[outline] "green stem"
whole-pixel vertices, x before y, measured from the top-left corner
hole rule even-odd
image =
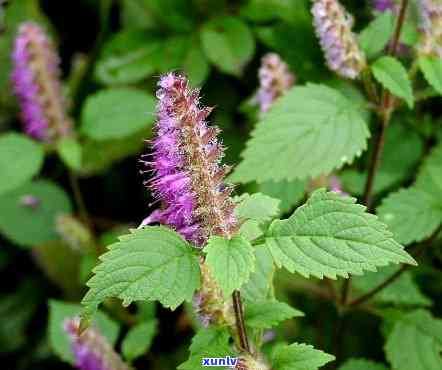
[[[235,315],[236,325],[237,331],[239,338],[241,349],[247,353],[251,354],[251,352],[248,340],[245,324],[244,313],[239,290],[235,290],[232,294],[232,298]]]

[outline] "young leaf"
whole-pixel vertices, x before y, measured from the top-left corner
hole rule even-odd
[[[188,243],[177,233],[165,227],[154,226],[136,230],[132,230],[131,234],[120,237],[120,241],[109,246],[109,251],[100,256],[101,263],[94,270],[95,275],[88,281],[89,290],[82,302],[85,307],[85,316],[87,317],[96,310],[97,306],[105,299],[109,297],[117,297],[123,300],[123,305],[129,305],[132,301],[143,300],[158,300],[166,307],[174,309],[185,300],[190,300],[194,292],[199,286],[199,269],[198,258],[193,252],[192,246]]]
[[[137,132],[150,126],[154,120],[155,102],[153,97],[141,91],[127,88],[117,89],[102,90],[88,98],[85,103],[82,112],[82,125],[81,129],[83,133],[92,139],[100,141],[104,140],[119,139],[129,136]]]
[[[46,242],[54,240],[59,237],[56,231],[55,224],[56,216],[72,212],[72,206],[69,198],[62,188],[51,182],[44,180],[40,180],[23,185],[0,196],[0,232],[16,244],[27,247],[36,246]]]
[[[8,133],[0,136],[0,174],[4,180],[0,182],[0,195],[21,185],[29,180],[38,173],[43,163],[44,155],[43,149],[41,145],[35,142],[24,135],[13,133]]]
[[[272,369],[277,370],[316,370],[329,362],[333,361],[335,357],[319,350],[314,349],[311,345],[294,343],[290,345],[284,345],[277,347],[273,354],[271,364],[272,362]]]
[[[277,220],[272,223],[265,244],[272,254],[275,262],[279,266],[283,266],[291,272],[295,271],[306,277],[312,275],[319,278],[327,277],[335,280],[338,275],[347,278],[350,274],[362,274],[364,270],[376,271],[376,267],[384,266],[390,263],[401,263],[416,264],[412,257],[407,254],[401,245],[394,241],[385,224],[379,221],[376,216],[365,212],[365,207],[354,203],[355,199],[320,189],[314,192],[305,205],[300,207],[286,220]]]
[[[336,90],[322,85],[309,84],[305,86],[295,87],[277,101],[261,122],[255,128],[245,150],[242,154],[244,159],[231,175],[230,180],[244,183],[252,181],[263,182],[270,180],[292,180],[296,178],[303,179],[310,176],[314,177],[323,173],[327,173],[350,162],[366,148],[366,141],[369,134],[366,124],[357,108],[349,100]]]
[[[388,225],[389,229],[393,232],[395,240],[406,245],[417,241],[421,241],[429,237],[438,227],[442,222],[442,202],[438,202],[430,195],[413,187],[406,189],[402,189],[394,193],[390,193],[388,197],[384,199],[377,211],[380,220]]]
[[[245,320],[247,325],[254,328],[261,328],[259,329],[271,328],[281,322],[294,317],[301,317],[305,315],[302,312],[293,308],[286,303],[273,300],[259,300],[261,301],[249,302],[245,308]]]
[[[255,265],[255,259],[253,247],[246,239],[240,236],[233,237],[232,239],[228,240],[218,236],[214,236],[209,239],[207,246],[203,249],[207,255],[206,262],[213,276],[220,286],[224,294],[227,296],[240,287],[249,279],[250,273],[254,271]]]
[[[60,140],[57,144],[57,151],[61,159],[65,164],[67,166],[73,170],[77,171],[81,170],[82,164],[82,149],[81,145],[77,139],[73,138],[67,138]]]
[[[388,370],[388,368],[384,365],[380,363],[377,363],[373,361],[360,358],[353,358],[348,360],[337,370]]]
[[[74,359],[69,338],[63,327],[64,321],[80,315],[82,308],[80,304],[73,304],[55,300],[49,300],[49,318],[48,329],[50,345],[55,354],[59,356],[62,360],[72,364],[74,363]],[[112,320],[105,314],[101,312],[97,312],[92,318],[92,324],[97,326],[101,333],[108,341],[112,345],[114,345],[119,335],[120,327],[118,323]]]
[[[229,74],[236,75],[240,75],[244,67],[253,56],[255,49],[255,42],[252,34],[249,28],[243,21],[236,17],[224,16],[210,21],[204,25],[200,35],[203,49],[208,59],[222,71]]]
[[[156,333],[156,323],[155,319],[150,321],[141,323],[131,328],[125,337],[122,343],[122,352],[124,356],[128,361],[132,361],[146,353],[151,345],[153,339]]]
[[[442,320],[433,318],[430,313],[424,310],[418,310],[404,315],[394,324],[393,329],[388,336],[385,348],[387,358],[394,369],[407,370],[438,370],[442,368],[442,359],[440,355],[442,348]]]
[[[391,11],[386,11],[381,13],[360,33],[359,38],[360,45],[363,50],[368,58],[373,57],[384,49],[391,37],[394,27],[394,17]]]
[[[427,81],[438,93],[442,95],[442,59],[435,57],[420,57],[418,63],[419,61],[419,66],[424,76]]]
[[[372,65],[372,69],[374,77],[387,89],[394,95],[404,99],[409,107],[409,108],[413,108],[414,104],[414,100],[411,82],[408,77],[407,72],[401,63],[396,59],[390,56],[385,56],[380,58]]]
[[[306,190],[307,184],[307,180],[300,180],[296,180],[288,181],[282,181],[276,182],[272,181],[268,181],[258,184],[258,188],[260,192],[273,198],[279,199],[280,203],[279,207],[282,213],[288,212],[290,210],[301,201],[304,196]]]

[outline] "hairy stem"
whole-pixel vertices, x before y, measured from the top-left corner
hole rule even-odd
[[[248,353],[252,353],[251,352],[249,344],[245,325],[244,314],[240,293],[237,289],[232,294],[233,305],[235,314],[236,326],[240,342],[241,348],[244,351]]]

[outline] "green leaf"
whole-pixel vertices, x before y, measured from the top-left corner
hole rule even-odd
[[[302,312],[293,308],[286,303],[273,300],[259,300],[261,301],[249,302],[245,308],[245,319],[248,326],[262,329],[271,328],[281,322],[294,317],[301,317],[305,315]]]
[[[189,48],[187,49],[181,64],[183,69],[190,81],[193,86],[197,86],[202,84],[207,78],[210,72],[210,66],[208,61],[206,57],[198,40],[193,40],[191,43]]]
[[[340,366],[338,370],[388,370],[386,366],[383,364],[374,362],[374,361],[364,359],[360,358],[353,358],[348,360],[341,366]]]
[[[365,212],[365,207],[354,203],[355,199],[321,189],[314,192],[305,205],[300,207],[286,220],[278,220],[273,222],[270,228],[269,236],[265,242],[278,266],[283,266],[291,272],[297,272],[305,277],[314,276],[320,278],[326,277],[334,279],[338,276],[347,277],[351,274],[361,275],[364,270],[376,271],[376,267],[384,266],[390,263],[406,263],[415,265],[416,263],[392,237],[385,224],[379,221],[376,216]]]
[[[329,362],[333,361],[335,357],[319,350],[314,349],[313,346],[302,344],[294,343],[290,345],[284,345],[277,347],[273,354],[271,364],[272,362],[272,369],[277,370],[316,370]]]
[[[2,178],[8,181],[0,181],[0,195],[21,185],[29,180],[40,171],[43,163],[44,155],[43,149],[41,145],[23,135],[14,133],[8,133],[0,136],[0,171]]]
[[[51,346],[54,353],[59,356],[62,360],[72,364],[74,363],[74,358],[72,353],[70,340],[63,327],[65,320],[79,316],[82,310],[81,304],[73,304],[55,300],[49,300],[49,318],[48,329],[50,346]],[[111,346],[112,346],[116,343],[120,329],[120,325],[116,322],[112,320],[105,314],[101,312],[97,312],[92,318],[92,324],[96,326],[102,335],[107,339]]]
[[[432,235],[442,222],[442,202],[436,200],[428,194],[413,187],[406,189],[402,189],[394,193],[390,193],[388,197],[384,199],[381,205],[377,210],[380,220],[386,224],[393,233],[394,237],[397,241],[406,245],[417,241],[421,241]]]
[[[114,89],[102,90],[87,98],[82,111],[82,125],[81,129],[84,134],[95,140],[104,140],[119,139],[126,137],[150,126],[154,121],[155,102],[154,98],[150,95],[138,90],[126,88]]]
[[[440,144],[433,149],[430,154],[425,160],[419,171],[415,186],[416,188],[425,192],[432,196],[438,203],[440,205],[442,204],[441,200],[442,194],[442,144]]]
[[[373,57],[384,49],[391,37],[393,32],[394,26],[394,17],[391,11],[386,11],[381,13],[372,21],[369,24],[365,29],[363,29],[359,36],[359,43],[364,52],[368,58]]]
[[[428,306],[432,304],[431,300],[420,291],[419,287],[414,281],[411,272],[407,271],[400,275],[400,277],[376,294],[372,299],[377,302],[382,303],[389,303],[397,305],[414,306]],[[385,281],[398,271],[398,266],[388,266],[378,270],[377,272],[369,272],[360,277],[354,277],[353,282],[354,288],[362,294],[367,293],[375,288]]]
[[[308,177],[314,177],[331,171],[353,161],[366,147],[366,141],[369,135],[368,129],[357,108],[349,100],[336,90],[322,85],[309,84],[304,86],[295,87],[277,101],[252,133],[252,138],[248,141],[246,149],[242,154],[243,159],[230,178],[231,181],[244,182],[256,181],[263,182],[270,180],[278,181],[283,180],[304,179]]]
[[[440,370],[442,367],[442,359],[440,354],[442,350],[442,320],[433,318],[430,313],[424,310],[417,310],[402,316],[400,320],[395,323],[393,329],[388,336],[385,347],[386,357],[394,369],[407,370]]]
[[[252,245],[244,238],[240,236],[233,237],[232,239],[228,240],[218,236],[212,236],[203,250],[207,254],[206,261],[213,276],[220,286],[224,294],[227,296],[240,287],[249,279],[250,273],[254,271],[254,267],[255,260],[254,251]]]
[[[255,51],[255,42],[252,34],[248,26],[243,21],[238,18],[229,16],[224,16],[209,21],[203,27],[200,34],[203,49],[208,59],[223,72],[237,76],[241,74],[243,69],[253,56]]]
[[[74,138],[66,138],[61,140],[57,144],[57,151],[62,161],[70,168],[75,171],[81,170],[82,164],[82,148],[79,142]]]
[[[178,234],[168,228],[156,226],[133,230],[131,234],[119,237],[120,241],[109,246],[109,251],[100,256],[101,263],[94,270],[95,275],[88,281],[89,290],[83,300],[86,317],[95,311],[98,305],[108,297],[117,297],[123,300],[123,305],[129,305],[132,301],[143,300],[158,300],[166,307],[174,309],[185,300],[190,301],[194,292],[199,286],[200,273],[199,269],[198,258],[193,252],[193,247]]]
[[[307,180],[293,180],[291,181],[282,181],[276,182],[272,181],[268,181],[258,184],[258,188],[261,193],[280,200],[280,208],[282,213],[288,212],[303,199],[307,185]]]
[[[272,257],[268,249],[261,247],[257,247],[255,250],[255,271],[251,273],[249,280],[241,287],[241,293],[245,300],[252,301],[267,299],[271,297],[273,286],[272,284],[274,272],[274,266]]]
[[[13,242],[25,247],[35,246],[58,238],[55,226],[56,216],[72,212],[72,206],[69,198],[62,188],[51,182],[44,180],[41,180],[26,184],[5,194],[0,197],[0,232]],[[29,197],[37,203],[34,205],[27,205],[26,202]]]
[[[160,41],[156,36],[148,32],[140,30],[130,30],[118,33],[114,36],[104,45],[103,50],[95,66],[95,78],[100,82],[106,85],[129,84],[138,82],[152,75],[156,71],[156,66],[153,62],[153,57],[158,51],[160,47]]]
[[[418,59],[419,66],[424,76],[427,81],[438,93],[442,95],[442,59],[437,57],[422,57]]]
[[[123,28],[127,29],[134,28],[132,29],[153,28],[155,25],[155,19],[154,15],[152,11],[149,7],[150,0],[122,0],[121,8],[121,20]]]
[[[410,82],[407,72],[401,63],[396,59],[390,56],[386,56],[379,58],[372,66],[373,76],[387,89],[394,95],[404,99],[409,107],[413,109],[414,101],[411,80]]]
[[[157,331],[156,328],[156,321],[152,320],[152,321],[141,323],[131,328],[125,337],[122,343],[122,352],[124,356],[128,361],[132,361],[146,353],[151,345],[153,339]]]

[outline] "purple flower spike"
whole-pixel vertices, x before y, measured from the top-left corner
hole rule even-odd
[[[59,64],[59,60],[50,41],[39,26],[29,21],[21,25],[15,41],[12,57],[14,68],[11,76],[15,93],[19,99],[21,108],[21,117],[24,125],[24,129],[27,134],[39,140],[51,142],[70,133],[71,125],[65,114],[65,103],[61,93]]]
[[[323,49],[328,67],[342,77],[353,79],[357,77],[366,66],[366,62],[364,54],[359,48],[355,35],[351,30],[353,22],[351,15],[347,13],[343,6],[336,0],[314,0],[312,11],[316,33],[320,41],[321,47]]]
[[[64,328],[70,339],[72,350],[75,360],[75,366],[81,370],[129,370],[125,363],[121,360],[120,356],[116,353],[104,337],[94,328],[88,328],[85,332],[80,335],[78,334],[80,322],[79,318],[65,320]]]
[[[223,148],[217,139],[218,129],[207,125],[205,119],[212,112],[210,108],[199,107],[199,91],[190,89],[187,79],[172,72],[161,77],[158,83],[157,97],[159,101],[157,109],[156,136],[152,143],[153,153],[144,156],[142,161],[148,168],[147,172],[153,171],[154,176],[146,182],[162,205],[161,209],[155,211],[142,222],[141,226],[153,223],[158,223],[170,226],[195,245],[201,248],[211,235],[232,236],[239,226],[233,213],[234,204],[230,197],[232,188],[223,184],[223,180],[229,168],[220,164],[223,154]]]
[[[425,55],[434,56],[442,58],[442,2],[439,0],[418,0],[421,22],[420,28],[422,35],[422,40],[419,48],[420,54]]]
[[[275,100],[287,92],[293,85],[295,81],[295,76],[291,73],[287,64],[275,53],[268,53],[261,59],[261,66],[259,70],[259,76],[260,86],[256,98],[260,107],[260,111],[264,113],[268,110]]]

